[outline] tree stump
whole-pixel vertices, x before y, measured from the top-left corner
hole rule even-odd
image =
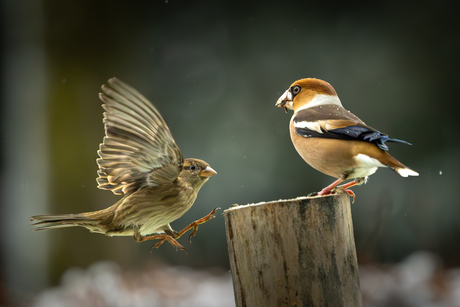
[[[227,239],[236,306],[325,306],[329,307],[342,306],[358,307],[362,306],[356,253],[353,232],[349,197],[345,192],[334,195],[319,197],[307,197],[231,207],[224,212],[227,231]]]

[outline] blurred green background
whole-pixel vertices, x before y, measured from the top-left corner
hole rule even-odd
[[[390,154],[419,173],[421,177],[403,178],[388,170],[379,170],[365,186],[353,188],[358,198],[352,207],[356,242],[360,263],[394,263],[416,250],[429,250],[439,255],[446,266],[458,266],[460,262],[460,203],[455,195],[460,171],[458,134],[460,46],[457,16],[451,1],[378,1],[323,1],[188,1],[168,0],[108,1],[6,0],[2,2],[0,173],[1,191],[1,241],[0,302],[10,295],[30,297],[47,287],[58,284],[63,272],[72,267],[86,267],[98,261],[112,260],[125,269],[141,269],[146,265],[159,263],[225,271],[229,269],[223,210],[236,203],[242,204],[301,196],[321,189],[334,180],[310,168],[296,153],[288,133],[289,114],[273,106],[280,95],[297,79],[311,77],[324,79],[334,86],[344,106],[373,127],[414,145],[390,144]],[[102,111],[98,97],[101,85],[115,76],[138,89],[161,111],[185,157],[205,159],[218,173],[202,189],[192,209],[171,225],[177,230],[217,207],[223,207],[215,219],[201,226],[191,245],[185,238],[180,241],[188,250],[188,255],[166,245],[149,253],[152,242],[137,243],[130,237],[110,238],[78,228],[33,232],[27,219],[32,215],[48,213],[74,213],[101,209],[113,204],[119,197],[96,188],[96,152],[103,136]]]

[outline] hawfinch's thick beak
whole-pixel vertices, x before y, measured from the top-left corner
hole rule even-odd
[[[289,108],[290,109],[293,110],[292,94],[290,90],[288,89],[278,100],[275,105],[275,106],[284,108],[285,112],[287,113]]]
[[[208,167],[200,172],[200,176],[203,177],[210,177],[217,174],[217,172],[215,170],[208,166]]]

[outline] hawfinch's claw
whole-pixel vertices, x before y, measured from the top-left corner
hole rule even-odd
[[[352,203],[356,202],[355,201],[356,196],[354,192],[350,190],[346,189],[345,189],[342,191],[348,194],[348,195],[353,197],[353,199]]]

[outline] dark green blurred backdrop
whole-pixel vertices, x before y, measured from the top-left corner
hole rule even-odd
[[[404,178],[389,170],[379,170],[365,186],[354,188],[357,198],[352,207],[359,262],[394,262],[416,250],[427,249],[441,255],[447,266],[460,264],[460,206],[456,192],[460,170],[458,134],[459,126],[459,36],[457,15],[450,2],[416,1],[345,2],[341,1],[190,1],[168,0],[109,1],[5,0],[2,4],[1,155],[1,264],[0,287],[7,292],[30,294],[57,283],[65,270],[73,266],[84,267],[101,260],[114,260],[126,269],[143,267],[148,263],[163,263],[203,268],[229,269],[222,209],[213,220],[201,226],[191,245],[183,238],[188,255],[166,245],[149,253],[152,242],[137,243],[130,237],[107,237],[76,228],[32,233],[28,218],[34,214],[80,212],[101,209],[113,204],[119,198],[96,187],[96,152],[103,136],[102,110],[98,95],[101,85],[114,75],[139,90],[161,111],[185,157],[203,158],[219,173],[203,187],[193,208],[172,226],[177,230],[208,213],[212,208],[301,196],[320,189],[334,180],[309,167],[297,154],[289,138],[288,128],[289,116],[273,104],[294,80],[306,77],[322,78],[334,86],[344,106],[360,117],[369,125],[394,137],[411,142],[413,146],[390,144],[390,152],[401,161],[420,173],[420,177]]]

